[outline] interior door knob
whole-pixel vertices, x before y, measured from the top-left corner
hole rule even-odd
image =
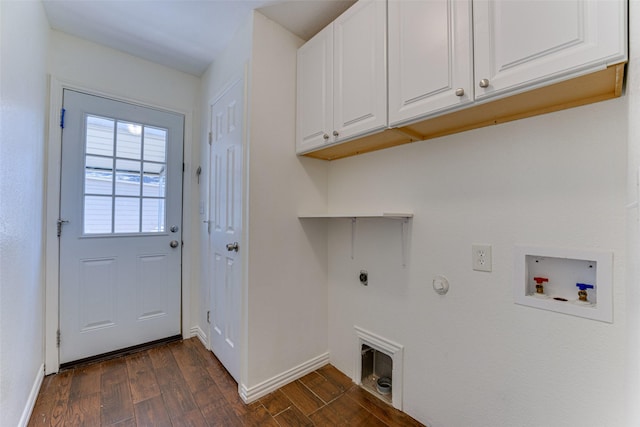
[[[238,242],[233,242],[235,243],[230,243],[226,245],[227,250],[229,251],[233,251],[238,252],[239,248]]]
[[[179,246],[179,242],[176,240],[172,240],[170,243],[170,247],[173,248],[177,248]]]

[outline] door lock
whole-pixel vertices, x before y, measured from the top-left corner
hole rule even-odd
[[[179,227],[180,226],[174,225],[170,227],[170,231],[173,233],[177,233],[175,232],[179,231]]]
[[[239,248],[238,242],[233,242],[235,243],[230,243],[226,245],[227,250],[229,251],[233,251],[238,252]]]

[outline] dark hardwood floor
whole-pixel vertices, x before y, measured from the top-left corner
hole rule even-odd
[[[353,383],[350,379],[332,366],[327,365],[293,382],[249,405],[244,404],[237,393],[237,384],[211,352],[207,351],[197,338],[193,338],[160,346],[127,356],[72,369],[45,378],[28,426],[154,426],[413,426],[423,425],[393,408]]]

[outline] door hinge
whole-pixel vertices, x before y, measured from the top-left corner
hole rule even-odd
[[[69,222],[68,220],[64,220],[60,218],[59,218],[56,223],[57,225],[57,237],[60,237],[61,235],[62,229],[62,225]]]
[[[207,323],[211,324],[209,323],[211,323],[210,320],[210,311],[207,311]]]
[[[212,144],[213,136],[211,131],[209,131],[208,138],[209,145],[211,145]]]
[[[61,339],[61,333],[59,329],[58,329],[56,333],[56,343],[58,349],[60,347]]]
[[[64,128],[64,119],[66,110],[63,108],[61,108],[60,117],[60,126],[63,130]]]

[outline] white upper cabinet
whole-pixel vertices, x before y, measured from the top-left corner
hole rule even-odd
[[[627,52],[627,0],[359,0],[328,27],[302,47],[298,54],[297,153],[330,160],[527,117],[621,96]]]
[[[297,53],[297,108],[296,143],[298,152],[304,152],[321,146],[333,139],[330,135],[333,130],[333,27],[329,26],[316,35],[299,49]]]
[[[389,26],[389,125],[394,126],[423,115],[427,112],[435,112],[470,103],[474,100],[471,27],[471,0],[443,0],[421,1],[389,0],[388,12]]]
[[[386,0],[360,0],[334,21],[334,125],[338,141],[385,128],[387,123],[386,24]]]
[[[473,0],[475,91],[476,99],[524,90],[568,76],[587,72],[626,60],[626,2],[615,0],[588,1],[579,0]]]
[[[360,0],[298,50],[296,152],[301,153],[387,128],[386,25],[386,0]]]

